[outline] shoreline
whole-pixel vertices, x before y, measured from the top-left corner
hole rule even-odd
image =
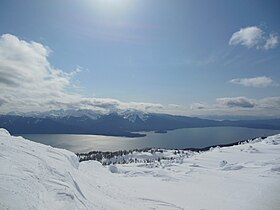
[[[176,148],[172,149],[156,148],[144,148],[140,149],[122,150],[112,151],[114,152],[106,151],[91,151],[87,153],[75,153],[78,157],[80,162],[92,160],[100,161],[103,165],[104,163],[104,159],[109,160],[109,164],[108,163],[108,161],[105,161],[105,165],[106,165],[115,164],[126,164],[129,162],[121,162],[117,161],[112,163],[111,159],[119,159],[120,157],[132,154],[135,152],[148,152],[152,154],[154,154],[157,152],[163,153],[163,151],[170,150],[174,150],[174,153],[183,153],[188,151],[193,152],[204,152],[208,151],[212,148],[218,147],[222,148],[225,147],[229,147],[250,142],[260,138],[263,139],[267,138],[267,136],[260,136],[262,137],[257,137],[249,139],[237,141],[231,143],[225,144],[221,144],[213,145],[201,148],[186,148],[180,149]],[[150,160],[149,158],[149,161],[156,161],[154,160]],[[165,160],[165,157],[161,158]],[[159,161],[162,159],[156,159]]]

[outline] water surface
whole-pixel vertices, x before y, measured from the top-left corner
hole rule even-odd
[[[278,130],[256,129],[233,127],[213,127],[209,128],[187,128],[174,130],[167,133],[144,132],[147,136],[138,138],[118,137],[94,135],[52,134],[28,134],[20,135],[27,139],[60,148],[63,148],[75,152],[87,152],[95,150],[104,151],[112,151],[121,150],[138,149],[150,147],[172,149],[180,149],[193,147],[196,148],[200,148],[213,145],[232,143],[238,141],[261,136],[266,136],[280,133],[280,131]]]

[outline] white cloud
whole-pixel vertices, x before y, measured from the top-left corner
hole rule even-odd
[[[269,49],[275,48],[278,44],[279,40],[278,42],[278,36],[277,36],[274,34],[270,34],[269,38],[267,39],[265,45],[264,44],[264,49],[268,50]]]
[[[145,111],[157,111],[163,109],[163,105],[159,104],[135,102],[122,102],[118,100],[107,98],[90,98],[74,92],[78,88],[73,85],[72,78],[81,71],[80,67],[69,73],[67,73],[59,69],[54,68],[48,61],[48,56],[50,52],[49,48],[39,43],[33,41],[29,42],[22,40],[15,36],[10,34],[5,34],[0,37],[0,100],[1,112],[18,111],[43,111],[53,109],[65,109],[69,108],[76,109],[84,108],[89,109],[97,109],[106,112],[121,109],[135,109]]]
[[[176,108],[174,109],[178,108],[178,109],[182,107],[181,105],[175,104],[168,104],[168,107],[172,108]]]
[[[243,78],[233,79],[229,81],[231,83],[241,85],[248,87],[265,87],[272,86],[276,85],[271,78],[265,76],[261,76],[259,77],[247,78]]]
[[[261,41],[263,33],[263,31],[259,28],[255,26],[251,26],[251,27],[242,28],[238,31],[233,34],[229,42],[230,45],[236,45],[240,44],[245,46],[249,48],[256,46]]]
[[[255,99],[249,98],[242,96],[238,97],[216,98],[217,103],[218,102],[217,104],[213,106],[211,110],[207,111],[212,114],[223,115],[238,115],[259,116],[263,116],[280,117],[280,96],[272,97],[268,97],[259,99]]]
[[[1,106],[6,103],[8,102],[4,99],[0,98],[0,106]]]
[[[280,97],[268,97],[266,98],[260,99],[258,103],[258,106],[263,109],[267,110],[271,110],[272,111],[277,110],[279,114],[280,108]]]
[[[47,59],[50,52],[48,48],[37,42],[27,42],[19,39],[15,36],[9,34],[5,34],[0,37],[0,79],[1,97],[7,101],[7,106],[15,107],[18,106],[30,106],[30,108],[35,105],[40,107],[45,102],[49,100],[61,100],[65,98],[69,100],[74,97],[64,92],[71,84],[71,74],[62,71],[51,66]]]
[[[216,99],[216,103],[204,105],[206,106],[202,109],[196,109],[194,108],[188,111],[188,114],[202,117],[209,116],[221,116],[221,118],[228,116],[242,116],[261,117],[280,118],[280,96],[272,97],[267,97],[258,99],[250,98],[243,96],[237,97],[225,97]],[[199,104],[201,103],[196,103]]]
[[[0,36],[0,111],[3,113],[14,111],[26,112],[31,111],[45,111],[57,109],[85,109],[98,110],[103,112],[107,112],[119,110],[134,109],[149,112],[160,112],[184,115],[203,114],[249,114],[254,115],[258,114],[263,115],[279,116],[280,110],[280,97],[275,97],[265,98],[257,100],[244,97],[226,98],[219,98],[216,104],[208,105],[197,103],[192,104],[191,107],[187,106],[172,104],[165,106],[155,103],[129,102],[125,102],[109,98],[92,98],[83,96],[73,84],[72,80],[75,75],[80,72],[80,68],[69,73],[63,71],[52,66],[48,60],[48,56],[50,52],[49,48],[37,42],[29,42],[22,40],[15,36],[8,34]]]
[[[204,104],[200,103],[192,103],[190,107],[192,110],[201,110],[206,108],[206,106]]]
[[[236,97],[220,98],[216,99],[219,104],[226,107],[233,108],[252,108],[256,105],[255,104],[254,100],[246,98],[247,97],[242,96],[240,97]]]
[[[250,27],[242,28],[238,31],[232,34],[232,35],[229,41],[229,45],[241,45],[245,46],[249,48],[255,47],[258,49],[267,49],[265,50],[271,49],[276,47],[278,43],[278,36],[275,34],[270,34],[268,38],[265,34],[265,32],[260,28],[256,26],[248,26]]]

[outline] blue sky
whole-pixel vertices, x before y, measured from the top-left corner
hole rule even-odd
[[[260,115],[271,116],[280,115],[280,49],[279,45],[280,23],[280,1],[228,1],[146,0],[54,0],[44,1],[28,0],[22,1],[2,0],[0,4],[0,34],[2,38],[2,51],[9,49],[8,44],[15,46],[11,40],[2,37],[4,33],[17,38],[14,42],[38,43],[48,51],[44,56],[53,71],[59,71],[57,81],[66,80],[65,86],[59,88],[59,106],[56,107],[48,101],[37,104],[22,98],[15,107],[17,91],[28,87],[22,84],[24,79],[15,87],[7,87],[7,82],[2,84],[7,92],[0,94],[0,107],[4,112],[13,111],[28,111],[44,107],[44,109],[62,108],[72,100],[94,99],[94,103],[111,103],[118,108],[138,108],[144,105],[144,110],[190,115]],[[8,64],[2,62],[2,81],[7,81],[7,71],[21,74],[21,78],[29,74],[18,68],[14,69],[10,59]],[[25,92],[31,92],[26,97],[39,101],[39,97],[48,97],[43,94],[38,96],[27,88]],[[28,70],[37,71],[37,66]],[[15,52],[20,47],[14,47]],[[55,96],[49,100],[55,101]],[[154,103],[156,108],[150,108]],[[25,78],[28,82],[31,78]]]

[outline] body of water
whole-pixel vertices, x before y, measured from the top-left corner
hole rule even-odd
[[[59,148],[63,148],[72,151],[76,153],[87,152],[95,150],[102,151],[114,151],[121,150],[138,149],[150,147],[170,149],[180,149],[193,147],[196,148],[200,148],[220,144],[226,144],[261,136],[266,136],[280,133],[280,131],[278,130],[256,129],[233,127],[213,127],[209,128],[191,128],[179,129],[163,133],[145,132],[147,136],[138,138],[118,137],[94,135],[84,135],[62,134],[28,134],[20,135],[30,140]]]

